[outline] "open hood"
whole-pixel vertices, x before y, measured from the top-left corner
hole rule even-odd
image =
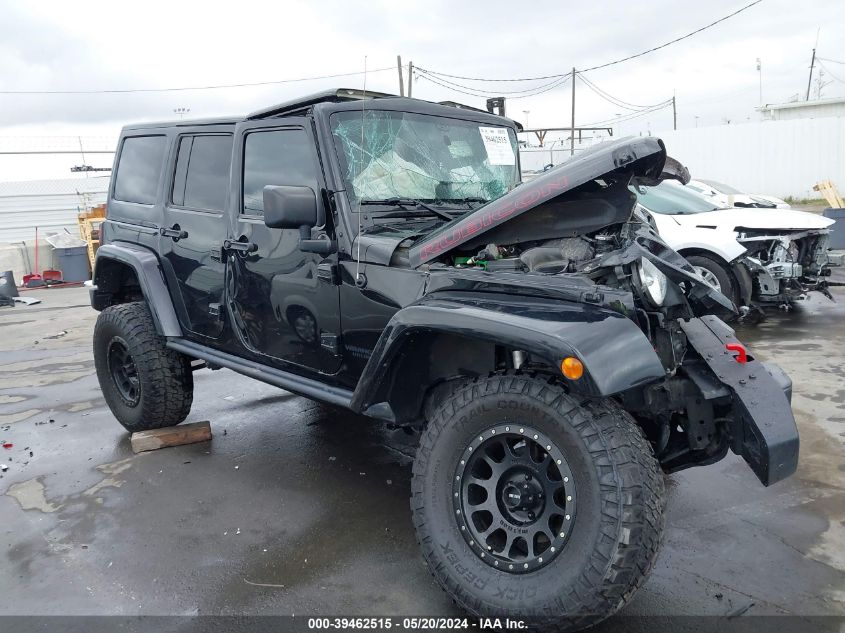
[[[689,182],[689,173],[681,164],[667,156],[663,141],[653,137],[630,137],[595,145],[566,162],[531,181],[522,184],[503,196],[444,226],[413,245],[408,253],[411,267],[417,267],[458,247],[468,249],[488,242],[515,243],[548,237],[552,224],[558,236],[588,233],[628,220],[634,207],[633,195],[627,188],[629,184],[654,185],[668,177],[684,183]]]

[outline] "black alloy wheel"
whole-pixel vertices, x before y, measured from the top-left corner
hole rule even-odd
[[[128,407],[136,407],[140,401],[141,395],[141,386],[137,367],[130,353],[126,341],[117,335],[110,341],[108,349],[108,365],[111,378],[118,393]]]
[[[457,467],[453,495],[456,515],[462,534],[476,555],[489,565],[510,573],[522,573],[536,570],[552,561],[563,549],[575,517],[575,485],[571,470],[562,453],[547,436],[528,426],[516,424],[503,424],[482,433],[467,447]]]

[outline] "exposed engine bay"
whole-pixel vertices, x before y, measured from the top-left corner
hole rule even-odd
[[[770,231],[739,229],[738,240],[748,251],[742,262],[749,270],[755,280],[755,296],[759,301],[784,303],[800,299],[808,292],[819,291],[831,298],[825,282],[830,274],[828,253],[829,231],[824,229],[775,234]]]

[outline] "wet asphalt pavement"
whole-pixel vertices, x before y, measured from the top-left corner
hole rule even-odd
[[[0,463],[8,466],[0,482],[0,614],[280,614],[319,615],[458,614],[448,598],[431,579],[418,552],[409,515],[408,496],[414,438],[401,431],[389,431],[370,420],[304,399],[224,370],[196,372],[195,402],[188,421],[211,420],[213,441],[133,456],[125,433],[104,405],[94,374],[90,340],[96,315],[88,306],[86,289],[69,288],[27,292],[43,300],[41,305],[0,309],[0,439],[14,446],[0,450]],[[844,615],[845,605],[845,289],[837,289],[838,304],[816,297],[791,313],[773,312],[763,325],[740,328],[740,336],[758,357],[781,364],[794,379],[794,408],[803,440],[798,475],[766,490],[742,460],[732,455],[718,464],[669,476],[668,521],[664,545],[653,574],[623,613],[654,615],[722,615],[747,609],[746,614]],[[613,620],[595,630],[614,629]]]

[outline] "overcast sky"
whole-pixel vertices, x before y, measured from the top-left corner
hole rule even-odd
[[[555,74],[612,61],[665,42],[731,13],[751,0],[669,1],[520,2],[497,0],[480,2],[375,0],[360,4],[338,0],[267,2],[185,2],[149,0],[143,3],[90,0],[83,3],[42,1],[37,3],[0,0],[0,91],[164,88],[258,82],[362,71],[367,56],[369,89],[397,93],[396,54],[426,69],[465,76],[508,78]],[[756,119],[760,99],[756,58],[762,58],[762,102],[784,102],[806,91],[811,51],[818,35],[818,56],[845,62],[845,4],[839,0],[764,0],[760,4],[700,34],[646,56],[586,74],[587,78],[611,95],[633,104],[654,104],[676,95],[679,127],[737,124]],[[0,95],[0,149],[76,148],[76,141],[54,137],[82,135],[88,146],[110,144],[126,122],[174,118],[173,108],[189,108],[191,118],[245,113],[266,105],[330,87],[362,87],[363,76],[254,87],[182,92],[81,95]],[[569,125],[571,89],[568,83],[541,95],[508,100],[508,115],[532,127]],[[0,156],[0,180],[70,177],[69,166],[83,162],[79,155],[45,157]],[[580,83],[576,95],[576,125],[584,125],[629,112],[603,100]],[[672,129],[672,110],[668,108],[620,123],[616,133],[637,134]],[[448,99],[483,107],[485,99],[452,92],[421,76],[414,82],[414,96],[435,101]],[[827,61],[823,98],[845,95],[845,65]],[[509,85],[452,80],[478,89],[519,91],[546,84],[548,80]],[[87,164],[110,165],[109,155],[87,155]]]

